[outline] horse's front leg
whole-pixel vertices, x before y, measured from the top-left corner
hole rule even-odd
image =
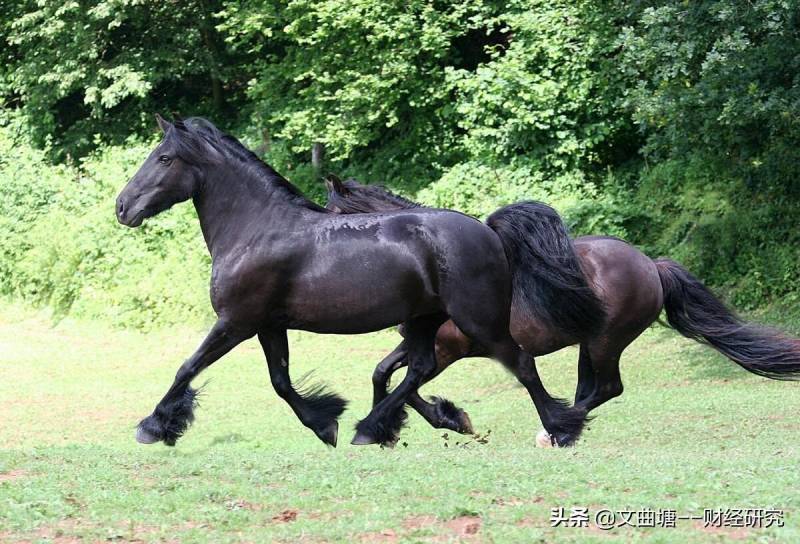
[[[389,381],[392,374],[397,370],[407,365],[406,359],[408,351],[404,340],[388,355],[377,365],[373,373],[372,381],[373,383],[373,407],[378,405],[388,394]]]
[[[408,347],[408,371],[401,383],[379,403],[375,406],[367,417],[357,424],[357,432],[351,444],[359,445],[376,444],[393,445],[397,441],[400,429],[405,421],[404,405],[419,386],[436,372],[437,365],[434,349],[434,339],[439,326],[447,317],[443,315],[433,315],[413,319],[406,323],[405,343]]]
[[[416,390],[408,396],[408,404],[416,411],[433,427],[439,429],[447,429],[464,434],[472,434],[474,430],[468,414],[448,400],[437,396],[431,397],[430,402],[424,400]],[[456,329],[454,325],[450,327],[443,325],[438,332],[436,339],[436,370],[422,384],[428,383],[456,361],[475,352],[476,356],[485,356],[480,347],[473,348],[473,343]],[[373,408],[388,395],[388,386],[391,375],[397,370],[407,365],[408,350],[405,340],[377,365],[373,374]]]
[[[192,356],[184,362],[178,371],[171,387],[155,408],[152,414],[142,420],[138,426],[136,436],[138,443],[149,444],[162,441],[167,445],[173,446],[194,419],[193,412],[197,391],[190,387],[190,383],[197,375],[240,343],[255,334],[238,327],[223,319],[219,319],[212,328],[202,343]]]
[[[286,401],[304,425],[314,431],[319,439],[335,448],[338,434],[338,418],[344,410],[347,403],[344,399],[320,386],[313,386],[299,393],[292,385],[289,374],[289,351],[286,330],[265,330],[257,334],[265,354],[272,384],[278,395]]]
[[[474,430],[468,414],[448,400],[437,396],[430,397],[430,403],[421,397],[417,390],[409,394],[407,403],[417,412],[433,427],[439,429],[448,429],[463,434],[473,434]],[[407,365],[406,358],[408,354],[406,348],[401,344],[376,367],[373,376],[373,407],[377,406],[388,394],[388,385],[391,375],[397,370]],[[437,369],[421,385],[430,382],[456,359],[445,359],[437,361]],[[402,413],[398,416],[402,420],[406,419]]]

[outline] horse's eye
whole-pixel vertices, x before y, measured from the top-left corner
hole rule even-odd
[[[160,163],[166,165],[170,164],[172,160],[169,156],[163,155],[158,158]]]

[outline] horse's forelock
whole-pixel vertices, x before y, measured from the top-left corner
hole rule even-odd
[[[224,143],[226,136],[210,122],[201,118],[190,118],[185,120],[177,119],[173,122],[173,127],[167,132],[166,136],[176,148],[176,153],[182,160],[194,164],[212,164],[218,162],[222,157],[231,155]],[[210,152],[209,147],[218,153]]]

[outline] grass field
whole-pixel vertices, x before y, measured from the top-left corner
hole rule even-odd
[[[599,409],[579,445],[567,450],[544,450],[533,447],[539,422],[524,390],[494,362],[476,359],[460,362],[423,391],[444,396],[466,408],[482,438],[477,440],[436,431],[413,413],[396,449],[349,446],[354,422],[368,412],[371,368],[398,340],[393,332],[351,337],[291,334],[293,376],[315,369],[315,379],[326,382],[352,402],[341,423],[338,449],[325,448],[272,391],[258,344],[249,341],[206,372],[207,384],[195,425],[175,448],[137,445],[133,426],[153,409],[181,362],[202,338],[201,329],[170,330],[147,334],[114,330],[95,323],[63,322],[54,328],[45,316],[8,304],[0,313],[0,542],[63,542],[407,542],[533,542],[610,540],[659,542],[770,541],[800,542],[800,422],[800,391],[797,384],[773,382],[751,376],[715,354],[659,327],[650,330],[625,353],[622,365],[626,393]],[[704,508],[779,508],[785,510],[785,526],[762,529],[704,527],[701,520],[677,520],[675,528],[597,528],[592,521],[597,510],[675,510],[678,515],[702,515]],[[569,396],[575,387],[576,348],[539,360],[544,382],[558,395]],[[551,508],[588,507],[589,528],[551,527]]]

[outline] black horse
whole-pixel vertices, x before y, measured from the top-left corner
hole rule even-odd
[[[540,303],[541,288],[523,285],[531,276],[515,272],[513,266],[537,259],[561,234],[549,224],[532,232],[539,209],[535,204],[519,204],[497,211],[490,226],[458,212],[422,208],[351,216],[334,214],[306,199],[298,190],[237,141],[201,118],[170,123],[157,117],[165,136],[119,195],[116,205],[117,220],[131,227],[181,201],[192,199],[212,258],[211,301],[218,319],[198,349],[180,368],[172,385],[150,415],[141,421],[136,432],[139,442],[174,444],[192,420],[196,392],[189,386],[194,377],[244,340],[257,334],[265,353],[273,386],[306,425],[324,442],[335,446],[344,399],[318,389],[300,393],[290,385],[287,328],[339,334],[364,333],[403,323],[408,371],[405,379],[358,424],[353,444],[390,443],[396,440],[408,396],[435,372],[434,338],[442,323],[449,319],[507,367],[527,389],[545,427],[561,445],[574,442],[584,425],[586,412],[551,397],[541,383],[532,357],[520,349],[508,331],[512,303],[523,312]],[[579,316],[584,328],[599,327],[603,311]],[[568,266],[562,272],[565,286],[572,282]],[[592,307],[591,292],[577,292]]]
[[[656,320],[663,307],[670,325],[683,335],[708,344],[750,372],[776,379],[796,379],[800,373],[800,342],[771,330],[755,327],[740,320],[699,281],[677,263],[666,259],[652,260],[628,243],[611,237],[585,236],[574,240],[574,249],[580,267],[606,311],[606,318],[599,329],[581,328],[582,316],[576,316],[575,327],[563,326],[579,308],[568,299],[546,297],[559,291],[536,284],[559,283],[561,276],[551,272],[565,265],[546,260],[528,263],[529,277],[526,286],[539,290],[541,303],[527,311],[512,311],[510,322],[511,333],[525,351],[535,356],[550,353],[569,345],[580,344],[575,404],[588,412],[622,393],[623,387],[619,370],[620,357],[625,348]],[[349,214],[420,208],[418,204],[376,186],[363,185],[353,180],[342,181],[331,175],[326,180],[328,191],[327,208],[337,213]],[[463,357],[487,356],[482,345],[465,336],[451,320],[441,326],[436,337],[437,368],[430,379]],[[473,432],[469,417],[447,400],[435,397],[430,404],[413,392],[408,403],[434,426],[461,432]],[[402,343],[377,366],[373,377],[375,405],[385,397],[391,373],[405,365],[407,347]],[[552,256],[569,254],[563,251],[553,251]]]

